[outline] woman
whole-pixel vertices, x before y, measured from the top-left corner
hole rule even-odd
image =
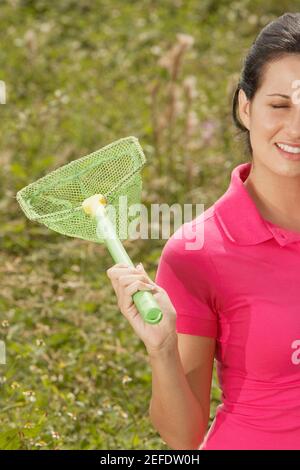
[[[163,439],[172,449],[231,450],[300,449],[300,204],[300,100],[298,92],[300,76],[300,13],[286,13],[263,28],[248,53],[233,100],[233,120],[245,136],[251,162],[239,164],[232,172],[229,188],[212,206],[194,220],[182,226],[168,241],[164,247],[154,284],[143,269],[117,265],[108,270],[122,312],[146,346],[152,369],[152,394],[149,417]],[[145,324],[132,303],[131,294],[150,285],[165,315],[158,325]],[[222,394],[222,403],[217,407],[216,416],[208,432],[211,382],[214,357]],[[204,226],[204,243],[198,250],[188,250],[183,228],[187,225],[193,230]]]

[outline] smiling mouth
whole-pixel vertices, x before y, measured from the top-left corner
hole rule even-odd
[[[284,149],[280,147],[279,146],[276,142],[275,145],[275,146],[282,156],[290,160],[294,160],[296,161],[300,160],[300,148],[297,152],[293,151],[288,151],[287,148]]]

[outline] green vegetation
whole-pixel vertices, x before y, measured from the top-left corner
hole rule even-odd
[[[297,11],[296,2],[283,0],[279,3],[275,1],[175,0],[158,1],[86,0],[12,0],[1,2],[0,13],[0,79],[6,82],[7,103],[0,106],[1,125],[0,142],[0,286],[0,340],[6,341],[7,365],[0,365],[0,449],[168,449],[149,421],[148,408],[151,395],[151,372],[145,348],[118,309],[114,293],[105,272],[113,262],[103,246],[59,235],[25,219],[15,199],[15,194],[19,189],[61,165],[95,150],[119,138],[129,135],[138,137],[148,160],[143,176],[143,203],[203,203],[206,210],[226,189],[233,166],[248,160],[241,143],[237,141],[231,119],[231,95],[238,80],[244,54],[261,28],[271,20],[287,11]],[[165,239],[124,242],[133,262],[141,261],[153,279]],[[210,425],[221,398],[214,369]]]

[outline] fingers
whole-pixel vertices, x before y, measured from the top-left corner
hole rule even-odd
[[[125,264],[116,264],[110,268],[106,271],[107,275],[111,280],[114,286],[117,280],[122,286],[128,285],[128,282],[132,282],[134,280],[132,276],[139,276],[139,279],[143,280],[150,283],[154,284],[143,268],[141,269],[134,267],[129,266]],[[130,274],[132,277],[129,278]]]
[[[107,275],[111,281],[113,287],[116,293],[117,293],[118,289],[118,280],[121,274],[123,274],[128,273],[126,274],[137,272],[136,268],[123,263],[120,263],[116,264],[111,267],[106,271]]]
[[[136,272],[136,268],[123,263],[120,263],[116,264],[111,267],[106,271],[107,275],[110,279],[114,278],[119,277],[120,274],[125,272],[126,271],[128,273],[132,272]]]
[[[142,273],[141,274],[137,273],[135,274],[128,274],[120,275],[119,280],[118,278],[119,285],[123,288],[127,287],[127,286],[135,281],[139,280],[150,284],[152,282],[148,276]]]
[[[111,281],[113,287],[117,296],[118,301],[118,305],[122,313],[126,315],[127,310],[132,309],[133,304],[133,300],[132,298],[133,294],[139,290],[147,290],[152,291],[153,294],[159,292],[160,288],[149,277],[143,267],[136,267],[121,263],[118,263],[109,268],[106,272]]]
[[[133,299],[132,298],[133,294],[137,292],[137,291],[144,290],[152,291],[153,290],[153,286],[147,283],[140,280],[136,280],[130,284],[122,290],[121,291],[119,297],[119,307],[123,313],[131,307],[133,303]]]

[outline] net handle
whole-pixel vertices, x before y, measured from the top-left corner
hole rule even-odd
[[[106,210],[105,206],[100,205],[96,212],[95,216],[97,228],[97,235],[103,239],[115,263],[123,263],[133,267],[134,265],[118,237],[114,228],[111,222],[106,214]],[[152,324],[156,324],[160,322],[162,318],[162,312],[151,292],[143,290],[137,291],[139,292],[134,293],[132,297],[135,305],[145,322]]]

